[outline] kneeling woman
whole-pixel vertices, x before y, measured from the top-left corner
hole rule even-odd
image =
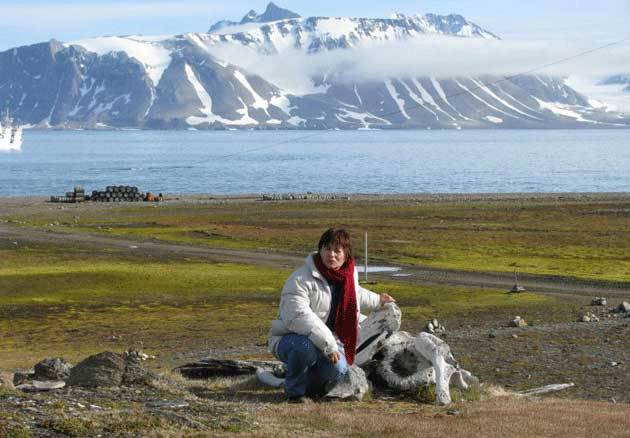
[[[352,254],[352,246],[349,234],[343,229],[330,228],[321,236],[317,251],[307,256],[304,265],[290,276],[282,290],[278,317],[272,324],[269,345],[273,354],[286,364],[285,392],[290,402],[303,402],[305,396],[314,397],[322,396],[343,377],[354,360],[358,331],[359,316],[361,311],[368,313],[395,299],[387,294],[377,294],[361,287],[358,282],[358,276]]]

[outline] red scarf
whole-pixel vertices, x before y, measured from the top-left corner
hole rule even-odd
[[[349,258],[338,270],[329,269],[324,264],[319,253],[312,256],[319,272],[330,282],[337,286],[341,286],[342,294],[336,309],[336,313],[334,317],[334,331],[343,344],[347,361],[349,365],[353,365],[356,349],[356,345],[358,333],[358,319],[356,293],[354,279],[355,262],[353,258]]]

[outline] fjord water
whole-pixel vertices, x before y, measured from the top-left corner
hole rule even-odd
[[[22,152],[0,152],[0,196],[63,194],[78,185],[89,191],[103,189],[109,185],[134,185],[145,191],[169,193],[201,193],[222,194],[303,192],[350,193],[610,192],[630,191],[630,130],[488,130],[434,131],[400,130],[362,131],[25,131]]]

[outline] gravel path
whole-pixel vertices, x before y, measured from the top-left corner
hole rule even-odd
[[[215,262],[230,262],[289,268],[296,268],[303,262],[304,256],[260,251],[212,248],[183,244],[177,244],[153,240],[140,240],[105,236],[79,232],[45,230],[23,227],[10,223],[0,223],[0,242],[8,243],[68,246],[99,250],[113,250],[125,255],[139,255],[161,259],[199,258]],[[402,270],[394,274],[369,274],[371,278],[382,279],[393,279],[420,284],[443,284],[461,286],[509,289],[514,285],[514,274],[485,272],[477,272],[417,266],[399,266]],[[630,296],[630,283],[624,282],[586,281],[569,277],[520,274],[517,281],[529,291],[543,293],[576,296],[602,296],[622,298]],[[392,265],[385,260],[379,260],[378,264]]]

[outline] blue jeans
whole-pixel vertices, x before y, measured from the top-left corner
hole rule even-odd
[[[332,364],[324,354],[309,340],[307,336],[295,334],[287,334],[282,337],[277,348],[278,357],[286,364],[287,368],[285,375],[285,393],[287,397],[314,396],[322,396],[333,386],[339,382],[348,371],[348,367],[344,352],[340,348],[340,359],[336,364]]]

